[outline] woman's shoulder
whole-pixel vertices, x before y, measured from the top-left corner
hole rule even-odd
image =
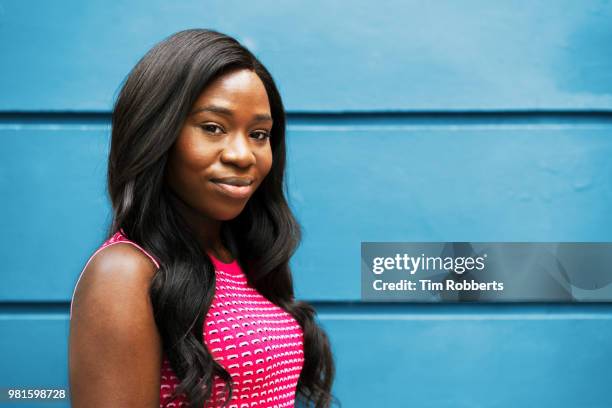
[[[105,247],[95,255],[82,272],[75,288],[75,292],[73,296],[73,305],[77,306],[80,300],[87,299],[96,299],[96,303],[99,301],[115,303],[121,303],[129,298],[146,296],[150,282],[155,272],[156,268],[144,254],[132,245],[113,245]]]
[[[161,367],[161,342],[155,320],[155,316],[149,293],[150,284],[156,268],[149,258],[133,245],[118,241],[114,245],[104,245],[90,258],[77,283],[71,305],[69,344],[70,356],[71,388],[76,391],[82,407],[84,400],[120,398],[114,394],[120,391],[123,402],[147,394],[147,398],[159,398],[159,375]],[[99,391],[91,395],[91,386]],[[133,387],[140,387],[136,396]]]
[[[91,256],[82,271],[82,275],[88,272],[93,275],[101,274],[105,277],[112,277],[118,279],[126,279],[140,277],[150,279],[159,265],[158,261],[138,244],[127,238],[123,230],[119,230],[104,242]]]
[[[111,276],[116,279],[126,279],[138,277],[152,277],[156,269],[156,265],[150,257],[132,241],[126,240],[117,240],[110,244],[104,245],[98,250],[84,270],[84,274],[91,271],[107,276]]]
[[[108,247],[117,246],[116,244],[127,244],[127,247],[132,247],[138,250],[139,254],[145,256],[154,264],[156,268],[159,268],[159,263],[156,258],[149,253],[144,249],[137,243],[127,238],[124,232],[120,229],[113,235],[102,244],[98,250],[94,254],[94,256],[100,251]],[[135,255],[137,252],[135,251],[130,251]],[[118,247],[126,247],[126,245],[121,245]],[[113,252],[112,250],[109,251]]]
[[[139,297],[148,296],[148,288],[158,266],[157,261],[137,244],[125,237],[121,232],[117,232],[100,246],[89,259],[81,273],[75,286],[71,304],[71,317],[73,307],[84,299],[105,299],[111,303],[122,302],[125,297]]]

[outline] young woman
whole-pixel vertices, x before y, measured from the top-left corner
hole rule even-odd
[[[286,202],[284,191],[285,145],[285,116],[281,98],[270,73],[251,53],[232,38],[215,31],[197,29],[178,32],[155,46],[141,59],[128,76],[117,99],[112,116],[112,136],[108,170],[108,188],[114,214],[107,239],[90,258],[78,279],[71,306],[69,363],[72,407],[293,407],[296,401],[327,408],[335,399],[330,393],[335,369],[327,336],[315,321],[315,311],[309,304],[295,301],[289,261],[300,239],[299,227]]]

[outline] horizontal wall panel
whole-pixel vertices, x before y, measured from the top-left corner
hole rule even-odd
[[[337,359],[338,373],[334,391],[345,407],[419,407],[423,408],[458,407],[581,407],[604,408],[612,405],[612,397],[607,386],[612,360],[612,349],[608,343],[612,333],[612,316],[609,311],[604,314],[581,313],[578,309],[575,313],[564,314],[544,312],[504,314],[497,308],[485,313],[458,313],[449,308],[446,313],[402,314],[351,314],[321,315],[322,322],[332,338],[333,349]]]
[[[314,300],[354,300],[360,297],[360,243],[364,241],[496,241],[612,241],[612,217],[612,126],[605,120],[573,124],[540,122],[499,124],[434,121],[424,125],[408,121],[335,124],[300,119],[290,123],[288,138],[288,182],[290,203],[303,227],[303,241],[293,261],[297,297]],[[0,300],[68,301],[78,274],[91,252],[100,244],[110,214],[104,186],[109,129],[105,125],[56,124],[0,125],[0,193],[4,198],[0,249],[3,261],[1,272],[5,283],[0,290]]]
[[[2,369],[0,373],[0,387],[5,388],[30,389],[59,389],[68,390],[69,385],[68,372],[68,345],[69,325],[67,313],[24,313],[18,312],[6,313],[3,307],[0,307],[0,357],[2,361]],[[22,400],[17,403],[4,401],[5,394],[0,402],[0,407],[39,408],[43,406],[51,408],[70,408],[68,401],[34,400],[25,402]]]
[[[105,192],[106,166],[108,151],[108,128],[87,125],[70,127],[52,125],[23,129],[17,126],[0,129],[0,164],[0,195],[3,199],[0,227],[3,232],[0,242],[0,254],[5,261],[1,269],[3,284],[0,289],[0,300],[46,300],[53,301],[69,299],[78,274],[92,251],[102,242],[109,217],[109,208]]]
[[[383,4],[364,0],[345,2],[314,1],[309,3],[295,2],[222,0],[206,1],[188,0],[172,6],[164,0],[154,0],[111,3],[102,0],[49,2],[23,0],[3,2],[0,50],[3,62],[0,69],[0,111],[109,111],[121,81],[142,55],[159,40],[179,30],[197,27],[214,29],[234,36],[246,45],[267,65],[278,82],[289,111],[302,111],[511,110],[517,109],[596,110],[612,108],[612,54],[608,50],[612,39],[612,3],[594,0],[549,2],[540,0],[527,3],[474,1],[468,6],[453,1],[429,2],[388,1]]]
[[[612,332],[612,312],[609,306],[588,307],[580,306],[532,306],[528,305],[485,307],[455,305],[442,307],[409,305],[373,306],[339,304],[317,307],[321,324],[329,335],[337,366],[336,379],[333,391],[345,407],[394,406],[415,406],[427,408],[488,406],[493,407],[526,406],[584,407],[601,408],[612,406],[612,396],[608,391],[609,368],[612,363],[612,348],[608,345]],[[0,385],[31,387],[42,385],[63,388],[68,387],[68,322],[66,305],[65,313],[23,312],[0,313],[0,356],[3,362]]]
[[[332,126],[292,131],[289,147],[289,182],[291,202],[304,228],[303,241],[295,259],[296,294],[300,297],[329,300],[360,299],[360,243],[383,241],[443,242],[566,241],[612,241],[612,161],[612,128],[607,126],[579,127],[561,125],[455,126],[397,126],[336,128]]]

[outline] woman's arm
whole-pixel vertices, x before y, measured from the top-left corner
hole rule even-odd
[[[84,271],[73,298],[73,313],[70,323],[69,358],[71,401],[73,408],[101,408],[108,407],[159,408],[159,403],[162,348],[148,292],[151,279],[155,271],[155,266],[142,252],[130,244],[114,244],[97,253]]]

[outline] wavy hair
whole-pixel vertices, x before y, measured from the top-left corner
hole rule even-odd
[[[160,266],[152,280],[149,293],[164,351],[180,382],[172,398],[184,393],[192,406],[200,406],[211,397],[214,376],[218,375],[225,383],[226,404],[231,403],[232,391],[231,376],[212,356],[203,339],[204,318],[213,300],[215,284],[214,267],[208,255],[202,251],[188,225],[173,206],[172,191],[163,183],[169,151],[175,142],[192,106],[206,86],[221,75],[235,69],[253,70],[263,82],[268,95],[273,121],[270,140],[273,157],[272,168],[238,217],[222,223],[221,236],[223,242],[244,270],[250,284],[269,300],[289,313],[297,320],[304,332],[304,365],[297,385],[296,398],[316,407],[328,407],[337,399],[330,394],[335,371],[329,338],[315,321],[316,310],[307,303],[295,300],[289,261],[300,241],[300,228],[287,203],[284,192],[285,150],[285,113],[280,95],[270,73],[253,54],[233,38],[213,30],[191,29],[173,34],[156,45],[142,57],[123,82],[112,113],[112,132],[108,168],[108,189],[113,211],[108,237],[121,228],[128,238],[138,243],[159,260]]]

